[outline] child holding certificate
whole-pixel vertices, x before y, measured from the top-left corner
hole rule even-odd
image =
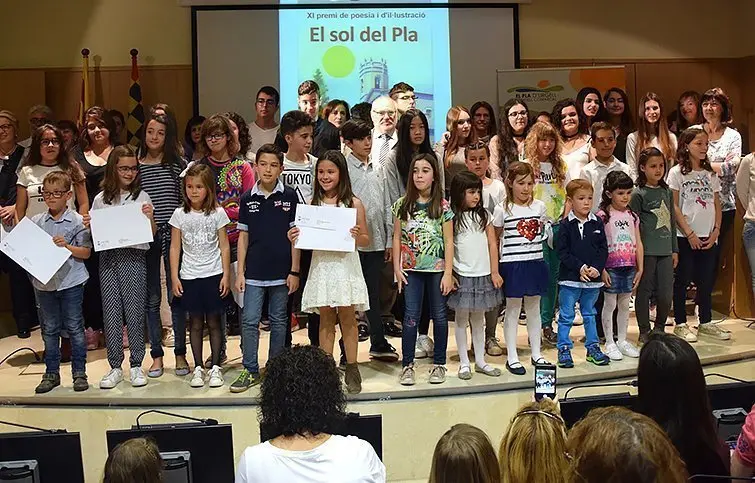
[[[336,320],[340,321],[347,362],[344,380],[349,393],[361,393],[361,377],[357,363],[358,335],[355,311],[365,311],[369,309],[368,294],[357,251],[345,252],[314,250],[307,280],[302,297],[302,311],[320,313],[319,339],[321,348],[329,354],[333,354]],[[311,204],[315,205],[353,208],[357,209],[357,225],[351,228],[351,235],[355,238],[357,247],[367,247],[370,242],[364,206],[353,194],[345,158],[339,151],[331,150],[325,152],[315,166],[316,180]],[[289,232],[289,239],[294,245],[299,235],[299,228],[292,228]]]
[[[68,174],[62,171],[53,171],[44,177],[41,193],[48,208],[46,212],[33,216],[32,221],[53,237],[55,245],[68,249],[72,255],[45,285],[36,279],[32,279],[42,317],[42,333],[45,350],[45,361],[46,369],[41,382],[35,389],[35,393],[45,393],[60,385],[60,333],[63,328],[67,330],[71,341],[72,357],[73,387],[74,391],[83,391],[89,388],[85,371],[86,359],[86,345],[82,312],[84,286],[89,276],[83,261],[91,255],[91,241],[89,232],[85,227],[81,216],[66,206],[73,195],[71,191],[72,179]]]
[[[122,327],[126,326],[130,350],[130,380],[133,388],[147,385],[147,380],[141,367],[145,354],[145,309],[147,280],[146,269],[146,253],[149,248],[149,242],[133,246],[101,251],[99,268],[107,355],[111,369],[100,381],[100,389],[114,388],[123,378],[122,365],[124,358]],[[138,164],[134,149],[127,144],[113,149],[109,155],[102,184],[102,191],[93,199],[92,210],[137,203],[141,205],[141,212],[150,219],[153,235],[156,231],[151,200],[147,193],[141,189],[138,177]],[[89,215],[84,215],[85,225],[89,225]]]

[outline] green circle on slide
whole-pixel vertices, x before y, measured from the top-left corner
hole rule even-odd
[[[328,75],[335,78],[340,78],[345,77],[352,73],[355,66],[355,56],[349,48],[341,45],[337,45],[330,48],[325,52],[322,58],[322,65]]]

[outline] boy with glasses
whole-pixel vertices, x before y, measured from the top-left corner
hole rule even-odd
[[[404,114],[407,110],[416,108],[416,101],[417,97],[412,86],[404,82],[399,82],[393,86],[389,92],[389,97],[396,102],[399,115],[399,117]]]
[[[271,86],[263,86],[257,93],[255,99],[255,107],[256,117],[255,121],[249,124],[249,132],[251,139],[250,151],[256,153],[262,145],[267,144],[274,143],[278,129],[278,125],[275,121],[275,115],[278,110],[280,97],[278,90]]]

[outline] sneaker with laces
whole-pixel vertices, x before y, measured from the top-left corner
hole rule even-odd
[[[384,321],[384,330],[385,336],[392,337],[402,337],[402,331],[401,326],[392,321]]]
[[[639,358],[639,350],[630,342],[626,340],[622,341],[618,341],[616,344],[619,350],[624,356],[632,358]]]
[[[496,337],[491,337],[486,340],[485,346],[485,350],[488,355],[493,356],[498,356],[502,355],[504,351]]]
[[[399,357],[397,352],[395,348],[389,343],[385,342],[385,345],[381,345],[370,349],[369,356],[374,359],[387,362],[394,362],[398,361]]]
[[[434,352],[434,342],[429,336],[425,335],[418,335],[418,341],[420,345],[427,355],[427,357],[431,357]]]
[[[123,379],[123,372],[121,368],[113,368],[100,380],[99,387],[102,389],[110,389],[116,387]]]
[[[88,379],[85,373],[77,373],[73,375],[73,390],[76,392],[80,392],[85,391],[89,389]]]
[[[425,350],[420,342],[419,336],[418,338],[415,345],[415,359],[420,359],[427,358],[428,354]]]
[[[574,367],[573,359],[569,347],[563,347],[558,350],[558,361],[557,363],[559,367],[564,368],[570,368]]]
[[[623,359],[623,355],[616,343],[611,342],[611,343],[606,344],[605,349],[605,353],[611,360],[618,361]]]
[[[574,315],[573,326],[580,326],[584,323],[580,308],[578,302],[577,304],[574,311]]]
[[[610,364],[610,360],[600,349],[599,344],[592,344],[587,347],[587,355],[586,360],[596,365],[602,366]]]
[[[204,382],[205,377],[204,370],[201,366],[196,366],[194,371],[190,382],[190,386],[195,388],[199,388],[204,386]]]
[[[243,368],[238,377],[234,380],[230,386],[230,393],[240,393],[245,391],[251,387],[256,385],[260,383],[261,379],[259,373],[253,373]]]
[[[357,325],[358,331],[358,340],[359,342],[363,342],[369,339],[370,336],[369,331],[369,326],[365,323],[360,323]]]
[[[212,388],[222,387],[224,385],[224,381],[221,368],[216,365],[211,368],[208,373],[209,377],[209,386]]]
[[[163,328],[163,345],[166,347],[171,348],[175,347],[175,336],[174,331],[170,328]]]
[[[46,393],[59,386],[61,382],[59,373],[44,373],[42,379],[39,385],[35,389],[35,393],[40,394]]]
[[[552,327],[545,327],[542,331],[541,339],[543,347],[550,348],[555,348],[556,346],[558,337]]]
[[[414,364],[412,363],[402,368],[399,381],[401,385],[410,386],[415,384],[415,377]]]
[[[690,343],[697,342],[698,339],[696,335],[690,330],[686,324],[678,324],[674,329],[674,335],[681,338]]]
[[[132,367],[130,370],[130,379],[132,387],[141,387],[147,385],[147,380],[145,376],[144,372],[141,367]]]
[[[440,384],[445,382],[446,367],[442,365],[434,365],[430,371],[429,384]]]
[[[706,336],[713,339],[725,341],[731,339],[731,332],[727,330],[723,329],[716,323],[707,323],[703,324],[701,323],[698,327],[698,335]]]

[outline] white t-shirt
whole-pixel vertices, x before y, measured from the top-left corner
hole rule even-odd
[[[671,189],[679,192],[679,204],[682,213],[693,232],[699,237],[708,237],[713,229],[715,222],[715,214],[714,193],[720,193],[721,188],[718,176],[714,173],[706,170],[692,171],[682,176],[680,165],[676,165],[669,170],[668,184]],[[685,234],[681,230],[677,230],[677,236],[684,238]]]
[[[251,137],[250,156],[255,157],[257,152],[262,145],[267,144],[273,144],[275,140],[278,130],[278,125],[275,126],[269,129],[264,129],[260,127],[254,122],[249,124],[249,133]]]
[[[490,275],[491,271],[487,237],[486,232],[480,227],[480,219],[477,215],[470,212],[464,212],[454,223],[461,223],[462,217],[465,224],[454,237],[454,254],[453,267],[455,272],[462,276],[469,277],[478,277]],[[490,223],[490,216],[487,221]]]
[[[152,201],[146,191],[141,190],[135,199],[132,199],[130,193],[122,190],[120,195],[118,201],[111,204],[106,204],[104,200],[104,192],[101,192],[96,195],[92,203],[91,210],[104,209],[110,207],[121,206],[134,203],[142,204],[146,203],[152,205]],[[127,247],[130,248],[142,250],[147,250],[151,247],[149,243],[145,243]]]
[[[607,176],[610,172],[619,171],[623,172],[631,177],[631,172],[627,164],[620,161],[616,158],[612,156],[612,161],[607,166],[596,159],[587,164],[580,172],[579,178],[584,179],[590,182],[593,188],[593,206],[592,211],[597,213],[601,201],[604,183]]]
[[[386,481],[386,472],[385,467],[370,444],[353,436],[343,436],[333,435],[317,448],[306,451],[291,451],[278,448],[267,442],[246,448],[242,454],[237,469],[235,483],[382,483]]]
[[[486,185],[483,181],[482,199],[481,201],[484,207],[492,217],[495,207],[506,200],[506,191],[504,183],[497,179],[492,179],[490,184]]]
[[[62,170],[59,166],[51,166],[35,165],[33,166],[22,166],[18,174],[17,184],[26,188],[28,196],[28,202],[25,216],[31,218],[35,215],[48,211],[47,206],[42,195],[43,180],[50,172]],[[68,208],[75,210],[74,199],[73,195],[67,204]]]
[[[315,178],[314,168],[318,159],[311,154],[307,154],[307,162],[304,163],[292,161],[284,155],[283,170],[281,178],[285,186],[291,187],[297,194],[300,203],[310,204],[313,194]]]
[[[223,208],[218,207],[214,213],[207,215],[202,212],[192,210],[187,214],[182,207],[178,207],[174,212],[169,221],[170,225],[181,230],[181,237],[183,253],[180,271],[180,278],[186,280],[211,277],[223,273],[223,269],[219,244],[218,231],[231,222]]]
[[[503,228],[500,239],[500,262],[505,263],[543,259],[542,244],[544,238],[543,223],[546,219],[546,205],[541,201],[536,199],[528,206],[523,206],[511,203],[509,212],[506,203],[496,206],[492,224],[497,228]]]

